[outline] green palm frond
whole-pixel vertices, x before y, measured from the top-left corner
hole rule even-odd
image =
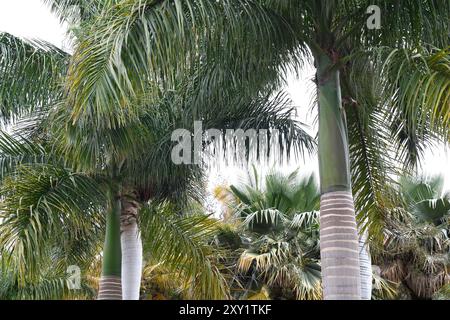
[[[13,172],[18,165],[26,163],[34,163],[45,162],[46,156],[44,148],[40,145],[23,137],[19,136],[16,137],[0,130],[0,180],[2,180],[9,174]]]
[[[407,50],[394,50],[383,55],[382,78],[384,103],[387,107],[388,118],[392,125],[393,135],[399,146],[398,152],[403,163],[414,166],[420,158],[424,151],[426,146],[441,141],[448,142],[448,134],[450,126],[450,61],[449,49],[443,50],[432,50],[419,53]]]
[[[80,22],[88,21],[93,18],[100,13],[104,9],[108,7],[113,4],[116,0],[106,0],[108,1],[100,0],[42,0],[42,2],[48,6],[55,15],[59,18],[61,22],[73,23],[75,19],[80,19]]]
[[[242,223],[250,229],[255,230],[263,227],[268,225],[272,228],[276,228],[284,223],[286,219],[283,213],[276,209],[263,209],[265,210],[255,211],[245,215],[245,219]]]
[[[394,193],[389,185],[395,184],[393,178],[398,172],[399,163],[394,159],[389,129],[386,123],[383,109],[379,107],[378,85],[373,75],[373,70],[367,69],[365,59],[358,59],[341,75],[348,127],[349,145],[349,152],[351,163],[352,189],[355,199],[355,207],[360,225],[362,230],[368,229],[371,236],[380,239],[388,210],[394,205]],[[363,72],[366,77],[361,78]]]
[[[434,176],[430,177],[420,177],[407,176],[405,175],[401,177],[400,182],[401,191],[407,205],[410,206],[424,200],[437,198],[442,196],[444,183],[444,177],[439,175]]]
[[[300,1],[284,0],[260,0],[259,2],[278,13],[286,19],[296,35],[307,44],[312,50],[316,50],[321,45],[323,50],[334,46],[338,49],[352,42],[354,48],[384,46],[413,48],[426,43],[439,47],[448,46],[448,21],[450,17],[450,6],[446,0],[426,0],[422,1],[410,0],[399,2],[388,0],[375,0],[322,1],[310,0]],[[369,16],[366,12],[369,7],[375,5],[381,9],[382,23],[382,29],[368,29],[366,23]]]
[[[443,65],[447,63],[442,58],[446,50],[414,55],[411,50],[382,48],[372,50],[353,58],[352,62],[346,64],[341,76],[349,133],[353,191],[359,220],[363,228],[369,228],[371,235],[380,239],[385,221],[388,217],[389,212],[400,200],[395,189],[395,177],[401,173],[402,169],[416,166],[427,146],[445,139],[446,125],[442,122],[445,117],[438,116],[435,127],[431,124],[432,118],[430,108],[445,108],[446,101],[435,101],[433,106],[421,100],[423,90],[416,86],[424,88],[426,83],[436,77],[445,77],[445,68],[438,68],[442,74],[433,76],[433,65]],[[448,86],[443,79],[441,89],[446,91]],[[410,97],[405,96],[407,91]],[[436,54],[435,59],[430,58]]]
[[[252,53],[258,52],[274,58],[279,55],[273,52],[273,43],[284,43],[278,40],[291,36],[289,32],[272,27],[269,13],[256,3],[242,0],[236,1],[173,0],[159,1],[151,0],[139,2],[124,0],[109,8],[92,27],[93,33],[80,43],[74,55],[68,81],[69,103],[73,107],[72,119],[86,121],[94,111],[99,116],[97,125],[113,128],[123,123],[127,117],[134,114],[133,105],[142,100],[150,88],[150,81],[175,83],[174,75],[189,69],[194,61],[204,56],[197,51],[204,43],[208,43],[208,49],[213,52],[222,52],[220,44],[231,43],[242,36],[251,38],[254,49]],[[243,56],[239,61],[245,61],[250,65],[260,65],[262,61],[245,50],[237,50],[233,56],[236,60]],[[249,27],[254,32],[248,33]],[[236,70],[241,70],[242,63]]]
[[[3,123],[7,123],[38,110],[47,109],[61,97],[60,84],[67,70],[68,55],[52,45],[43,41],[37,40],[26,40],[15,37],[7,33],[0,33],[0,111]]]
[[[450,198],[448,194],[443,194],[443,185],[444,181],[442,176],[436,175],[438,176],[424,178],[422,177],[416,178],[405,176],[402,177],[400,181],[401,192],[408,210],[416,216],[421,221],[429,222],[438,225],[445,222],[445,218],[450,214]]]
[[[423,221],[432,222],[438,224],[443,223],[445,218],[449,216],[450,212],[450,198],[440,198],[438,199],[430,199],[421,201],[416,204],[414,210],[417,216],[421,218]]]
[[[280,134],[276,143],[284,156],[288,157],[292,155],[296,156],[313,150],[315,145],[313,139],[306,133],[301,125],[292,119],[291,109],[287,104],[286,96],[280,92],[273,98],[268,94],[255,98],[240,97],[237,93],[229,92],[226,100],[214,102],[210,100],[208,105],[200,105],[195,103],[195,96],[191,96],[190,91],[184,93],[184,89],[180,92],[169,92],[163,95],[159,103],[155,103],[140,118],[141,126],[146,128],[146,132],[138,134],[131,145],[139,152],[135,155],[131,152],[126,153],[127,161],[125,165],[124,172],[129,182],[152,192],[154,196],[167,195],[168,186],[178,186],[177,190],[172,190],[175,198],[184,193],[196,198],[203,197],[199,193],[203,169],[201,165],[181,166],[174,164],[172,160],[172,151],[175,143],[171,139],[173,131],[177,129],[185,129],[193,132],[194,121],[201,119],[204,130],[214,128],[222,131],[223,135],[211,143],[206,142],[201,145],[203,161],[227,161],[233,156],[238,165],[244,165],[251,160],[250,146],[246,145],[244,159],[239,158],[236,148],[238,141],[226,141],[226,129],[241,130],[277,129]],[[262,162],[271,156],[272,150],[268,149],[266,154],[262,152],[255,158]],[[81,144],[83,149],[92,144]],[[108,148],[109,144],[103,144]]]
[[[309,211],[311,212],[306,212],[296,213],[293,217],[290,223],[290,228],[298,229],[303,230],[307,230],[312,227],[317,226],[319,222],[319,211]]]
[[[223,152],[224,160],[242,165],[247,160],[266,162],[271,156],[275,156],[281,161],[302,156],[315,150],[316,142],[306,131],[306,125],[294,119],[294,111],[292,103],[285,92],[279,91],[271,91],[251,97],[246,97],[235,91],[230,90],[230,96],[224,100],[208,101],[215,104],[211,108],[209,104],[197,109],[199,116],[204,119],[204,126],[208,128],[216,128],[224,131],[223,142],[219,141],[214,146],[218,153]],[[227,141],[225,129],[242,130],[267,130],[268,148],[255,155],[253,150],[248,147],[245,151],[245,157],[241,161],[238,154],[233,154],[233,157],[226,156],[239,147],[237,140]],[[273,130],[277,130],[276,136]]]
[[[68,275],[64,272],[59,272],[54,269],[47,269],[46,272],[42,272],[38,279],[30,279],[23,283],[10,271],[0,270],[0,299],[5,300],[48,300],[79,299],[93,299],[95,295],[95,292],[93,288],[86,284],[85,279],[83,278],[79,289],[72,289],[68,287],[67,282],[69,280]]]
[[[176,214],[168,203],[163,203],[155,206],[143,208],[141,213],[142,221],[141,226],[144,237],[145,249],[156,261],[160,261],[166,268],[179,272],[192,292],[192,298],[215,299],[223,299],[229,296],[227,284],[220,270],[220,265],[214,264],[210,257],[218,253],[208,242],[219,232],[215,220],[204,215],[180,216]]]
[[[363,25],[361,26],[364,37],[369,45],[374,46],[380,46],[416,48],[426,44],[430,44],[434,46],[443,48],[448,45],[448,34],[446,31],[450,17],[450,4],[444,0],[426,0],[422,1],[406,0],[401,2],[386,0],[382,0],[370,1],[372,0],[360,1],[356,0],[355,3],[359,3],[364,11],[371,5],[376,5],[380,7],[382,16],[382,28],[378,30],[370,30]],[[369,16],[365,15],[365,19]]]
[[[238,209],[243,213],[251,213],[264,210],[277,210],[287,217],[292,218],[292,216],[299,212],[314,211],[318,209],[320,196],[317,182],[314,175],[300,177],[297,170],[288,175],[273,171],[266,175],[262,181],[263,185],[253,183],[259,180],[258,174],[255,169],[253,176],[249,171],[249,181],[240,185],[230,186],[230,190],[235,197],[235,205],[241,206]]]
[[[320,266],[318,262],[319,254],[318,229],[319,225],[318,216],[318,207],[320,195],[315,177],[311,175],[299,178],[297,170],[290,174],[282,174],[272,171],[261,180],[255,168],[253,174],[249,172],[248,181],[238,186],[230,186],[230,198],[226,198],[230,207],[241,219],[239,230],[242,236],[242,246],[244,250],[240,255],[236,265],[242,282],[247,291],[260,290],[262,285],[266,285],[270,290],[270,298],[282,297],[292,299],[320,299],[322,294]]]
[[[253,245],[254,247],[243,252],[238,262],[238,267],[239,271],[244,273],[253,272],[257,272],[259,281],[265,281],[269,287],[291,289],[295,294],[295,298],[300,300],[309,299],[315,300],[321,298],[322,291],[321,286],[321,270],[317,260],[308,258],[298,253],[292,243],[278,241],[265,237],[257,241]]]
[[[295,171],[290,176],[291,179],[293,179],[294,183],[290,185],[292,191],[290,197],[296,212],[311,212],[319,210],[320,196],[318,182],[316,176],[312,173],[308,175],[303,176],[298,179],[299,177]]]
[[[145,118],[136,119],[128,121],[126,126],[111,128],[106,128],[96,127],[94,122],[74,125],[68,122],[69,112],[64,104],[58,104],[57,108],[49,115],[49,122],[51,137],[50,143],[53,147],[55,152],[63,156],[66,163],[78,170],[82,171],[97,172],[111,165],[112,162],[122,163],[126,159],[135,157],[137,154],[141,154],[146,147],[155,140],[155,136],[150,130],[152,129],[145,120]]]
[[[104,226],[102,212],[103,200],[104,196],[98,184],[92,179],[82,174],[73,173],[63,168],[50,165],[23,165],[17,168],[16,174],[5,179],[1,188],[3,199],[1,206],[1,216],[2,220],[0,242],[3,249],[2,258],[14,263],[14,267],[21,281],[28,276],[38,275],[40,263],[48,254],[76,264],[86,263],[98,249],[95,244],[101,239],[101,231]]]

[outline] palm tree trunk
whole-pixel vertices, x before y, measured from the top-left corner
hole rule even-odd
[[[371,300],[372,292],[372,271],[371,258],[369,249],[367,229],[359,232],[359,250],[360,266],[361,288],[361,300]]]
[[[139,204],[135,201],[123,199],[122,203],[121,226],[122,261],[123,300],[139,300],[141,279],[143,262],[143,251],[141,238],[139,228],[137,222],[137,216],[139,208]]]
[[[120,224],[121,204],[120,199],[115,199],[111,201],[111,206],[106,218],[106,229],[105,242],[103,252],[103,256],[102,275],[100,280],[98,300],[122,300],[121,271],[121,254],[120,231]]]
[[[332,68],[332,61],[326,54],[322,53],[315,56],[318,70],[319,124],[319,166],[321,190],[320,221],[320,236],[323,294],[325,300],[359,300],[361,296],[360,268],[357,230],[353,196],[351,190],[350,170],[347,131],[344,112],[342,107],[339,72],[336,68]]]

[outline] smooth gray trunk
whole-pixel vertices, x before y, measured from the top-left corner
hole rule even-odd
[[[361,288],[361,300],[371,300],[372,292],[372,269],[370,251],[369,252],[368,235],[367,230],[359,231],[359,252],[360,266]]]
[[[135,201],[123,201],[122,207],[121,224],[121,235],[122,257],[122,292],[124,300],[139,300],[143,263],[143,250],[141,237],[138,224],[137,223],[137,216],[140,205]]]

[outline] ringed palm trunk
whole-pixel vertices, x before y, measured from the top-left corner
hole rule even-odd
[[[123,199],[122,202],[121,225],[122,264],[122,284],[123,300],[139,300],[140,289],[143,261],[143,251],[141,238],[139,228],[137,222],[137,216],[140,206],[138,202],[133,200]]]
[[[359,232],[359,248],[360,266],[361,288],[361,300],[371,300],[372,292],[372,269],[370,251],[369,252],[368,235],[367,230],[363,230]]]
[[[106,232],[103,253],[103,257],[102,274],[99,287],[98,300],[122,300],[121,269],[121,254],[120,231],[121,202],[119,198],[112,200],[109,212],[107,213],[106,222]]]
[[[321,192],[320,215],[320,243],[323,291],[324,300],[359,300],[361,296],[360,267],[357,229],[353,198],[351,190],[350,169],[347,131],[344,112],[342,106],[339,72],[336,68],[332,68],[333,63],[329,56],[324,53],[316,54],[319,107],[319,165]]]

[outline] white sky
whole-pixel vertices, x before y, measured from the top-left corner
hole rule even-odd
[[[14,35],[29,38],[38,38],[50,42],[62,49],[65,35],[65,29],[59,24],[59,20],[51,14],[48,8],[42,4],[41,0],[0,0],[0,31],[6,31]]]
[[[65,50],[69,49],[64,37],[66,27],[61,25],[56,17],[52,15],[47,7],[42,4],[40,0],[0,0],[0,31],[5,31],[17,36],[29,38],[38,38],[49,42]],[[288,87],[286,88],[295,104],[298,108],[298,115],[301,120],[311,126],[314,115],[310,114],[311,80],[314,73],[314,69],[310,68],[301,75],[300,79],[290,78]],[[435,150],[427,150],[424,162],[424,173],[431,175],[441,173],[445,175],[446,179],[445,189],[450,190],[450,151],[448,147],[441,146]],[[221,181],[235,182],[238,176],[234,169],[230,168],[219,174],[214,180]],[[301,167],[302,171],[317,171],[317,159],[313,157],[304,160],[296,165]]]

